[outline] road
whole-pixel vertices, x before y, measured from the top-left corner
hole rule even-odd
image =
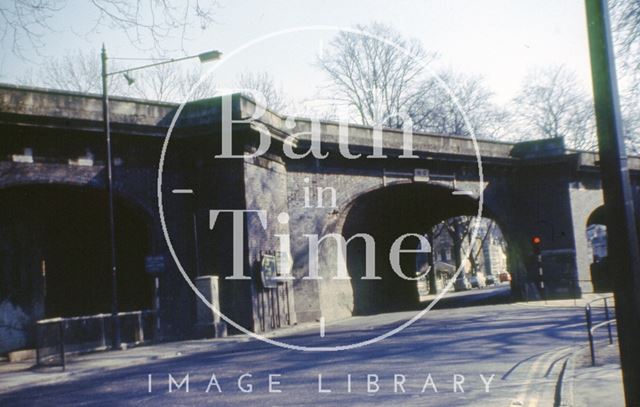
[[[508,283],[502,283],[498,285],[484,287],[480,289],[474,289],[457,292],[452,290],[439,300],[435,307],[440,309],[445,308],[468,306],[502,304],[511,302],[511,291]],[[428,295],[424,304],[428,304],[429,300],[435,298],[437,295]]]
[[[499,304],[469,307],[434,309],[407,329],[381,342],[348,351],[321,353],[282,349],[256,340],[241,342],[211,342],[211,349],[126,368],[107,371],[68,382],[24,389],[0,395],[0,405],[186,405],[257,405],[290,406],[307,404],[333,406],[342,405],[525,406],[553,406],[556,384],[564,361],[573,346],[584,342],[583,316],[579,308],[558,308],[519,304]],[[308,346],[342,345],[377,336],[412,316],[411,311],[364,317],[357,317],[327,325],[324,339],[313,329],[280,339],[289,343]],[[170,374],[178,384],[188,375],[189,393],[185,384],[169,393]],[[473,291],[474,295],[501,294],[502,288]],[[269,393],[269,374],[272,382]]]

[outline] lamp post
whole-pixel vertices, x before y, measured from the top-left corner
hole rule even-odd
[[[585,0],[590,51],[591,65],[603,192],[605,207],[610,271],[614,276],[614,291],[620,355],[625,396],[627,406],[640,406],[640,343],[638,339],[640,335],[640,257],[633,198],[625,149],[618,93],[611,33],[611,28],[607,0]]]
[[[117,274],[114,209],[113,182],[112,145],[111,137],[109,113],[108,77],[119,74],[124,74],[130,84],[133,80],[127,75],[129,72],[181,61],[198,58],[201,63],[207,62],[219,59],[222,55],[221,51],[214,50],[194,55],[178,58],[165,60],[123,70],[108,72],[107,65],[108,59],[104,43],[101,52],[101,64],[103,121],[106,146],[106,163],[107,171],[106,184],[108,199],[109,237],[109,261],[111,277],[112,295],[112,349],[120,349],[121,345],[120,322],[118,317],[119,309],[117,291]]]

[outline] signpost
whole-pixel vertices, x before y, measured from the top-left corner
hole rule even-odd
[[[157,256],[149,256],[145,257],[145,268],[146,272],[154,277],[154,306],[156,314],[156,333],[155,337],[158,338],[160,337],[160,316],[159,279],[159,275],[165,272],[166,268],[166,261],[164,256],[159,255]]]

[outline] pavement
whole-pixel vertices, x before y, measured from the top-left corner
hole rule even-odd
[[[576,345],[565,361],[557,386],[554,406],[563,407],[598,406],[625,406],[619,351],[615,336],[615,329],[613,329],[614,339],[613,344],[610,344],[606,336],[606,327],[595,333],[595,365],[592,365],[590,352],[587,341],[582,345]],[[588,302],[601,313],[593,312],[602,321],[602,302],[596,299],[603,297],[608,297],[612,294],[584,294],[582,299],[526,302],[518,304],[522,306],[541,307],[575,307],[582,310]],[[609,299],[609,304],[615,307],[615,300]]]
[[[0,405],[106,405],[110,404],[175,405],[196,405],[207,403],[230,405],[264,404],[269,405],[334,405],[338,404],[361,405],[399,404],[403,405],[542,406],[624,406],[617,348],[600,339],[596,347],[597,365],[591,368],[584,325],[583,306],[590,298],[578,300],[544,301],[456,308],[454,303],[443,303],[444,309],[435,310],[402,332],[384,341],[348,352],[300,352],[280,349],[244,336],[164,343],[118,351],[101,352],[71,357],[66,371],[56,368],[35,369],[28,363],[0,363]],[[352,341],[354,337],[371,337],[408,318],[413,314],[405,312],[353,318],[326,324],[326,339],[318,336],[318,323],[307,324],[276,332],[271,336],[295,344],[316,345],[323,341],[340,344]],[[167,374],[175,374],[177,382],[189,373],[192,388],[190,393],[179,391],[167,392]],[[248,394],[237,390],[235,383],[247,371],[253,375],[254,392]],[[265,377],[274,372],[279,374],[283,393],[270,393]],[[497,288],[470,292],[484,301],[489,294],[503,295],[502,290]],[[454,373],[465,377],[465,392],[456,392],[452,380]],[[224,391],[214,395],[204,391],[211,383],[212,373]],[[407,377],[406,393],[396,391],[395,374]],[[379,378],[381,391],[371,393],[367,379],[372,374]],[[433,374],[435,393],[425,383],[426,374]],[[494,374],[490,392],[485,391],[484,382]],[[323,376],[323,385],[318,384],[318,375]],[[146,380],[153,376],[153,386]]]
[[[128,348],[116,351],[112,350],[68,356],[66,370],[59,366],[45,367],[37,367],[34,360],[28,360],[17,362],[0,362],[0,394],[39,385],[62,383],[110,371],[133,366],[138,366],[158,361],[222,349],[231,345],[253,340],[245,334],[220,338],[167,342]],[[269,338],[276,338],[290,335],[311,329],[319,323],[306,323],[263,334]]]
[[[558,390],[559,394],[559,406],[589,406],[593,405],[610,406],[624,406],[624,396],[622,382],[622,377],[617,342],[611,345],[606,341],[599,341],[596,345],[596,365],[592,367],[588,347],[585,346],[576,350],[568,361]]]

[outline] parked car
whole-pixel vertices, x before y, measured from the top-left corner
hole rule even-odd
[[[509,273],[505,272],[501,273],[500,272],[499,278],[500,282],[509,282],[511,281],[511,277]]]
[[[496,277],[492,274],[488,274],[490,275],[486,275],[485,280],[487,286],[495,285],[496,283]]]
[[[475,273],[477,274],[471,276],[469,279],[470,283],[473,288],[482,288],[486,286],[486,282],[485,278],[484,273]]]
[[[455,291],[465,291],[471,289],[471,284],[467,278],[465,277],[461,277],[457,278],[454,284],[454,287]]]

